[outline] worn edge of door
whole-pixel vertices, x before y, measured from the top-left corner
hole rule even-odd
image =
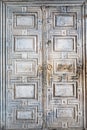
[[[82,50],[83,48],[82,52],[83,50],[82,56],[83,54],[82,59],[83,62],[81,63],[83,63],[82,68],[83,72],[83,76],[82,77],[84,76],[82,84],[83,84],[83,106],[84,104],[83,108],[84,106],[83,111],[84,120],[83,118],[84,123],[83,121],[84,129],[86,130],[87,128],[86,129],[87,125],[86,121],[87,123],[87,119],[86,106],[86,37],[85,33],[86,35],[86,30],[85,25],[86,27],[86,21],[85,17],[84,17],[86,13],[85,8],[85,4],[84,2],[82,9],[83,14],[82,12],[82,19],[83,17],[82,22],[82,33],[83,31],[82,36],[82,46],[83,46]]]
[[[85,19],[85,24],[86,28],[84,28],[85,36],[85,44],[84,42],[85,46],[84,44],[85,56],[85,90],[84,95],[85,93],[85,99],[84,97],[85,101],[85,116],[86,114],[85,119],[85,128],[86,126],[85,130],[87,130],[87,85],[86,87],[87,83],[87,0],[86,0],[85,5],[85,16],[84,21]]]
[[[2,31],[2,2],[0,2],[0,128],[2,127],[1,123],[2,125],[1,119],[2,117],[1,112],[2,114],[1,107],[2,101],[1,97],[2,97],[1,93],[2,81],[2,71],[1,73],[2,67],[2,55],[1,57],[2,53],[1,51],[3,50],[1,49],[2,43],[2,35],[1,37]]]
[[[6,31],[5,27],[6,29],[5,25],[6,27],[5,20],[5,11],[6,13],[5,8],[6,10],[5,5],[2,1],[1,6],[1,13],[2,11],[1,18],[1,27],[2,25],[1,29],[2,33],[1,31],[1,38],[2,42],[1,47],[1,74],[2,72],[1,77],[2,81],[1,82],[1,86],[2,84],[1,89],[1,104],[2,102],[1,107],[1,129],[3,130],[4,129],[6,125],[5,126],[6,120],[5,122],[6,113],[5,108],[6,110],[6,104],[5,106],[6,102],[5,99],[6,99],[5,95],[6,97],[6,91],[5,93],[6,89],[5,87],[7,87],[5,85],[6,81],[5,77],[6,79],[5,74],[6,70],[5,66],[6,67],[5,61],[6,55],[5,51],[6,47],[5,49],[6,35]]]

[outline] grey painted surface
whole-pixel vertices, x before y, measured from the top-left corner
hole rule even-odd
[[[0,90],[1,101],[0,99],[1,105],[0,109],[1,111],[1,129],[12,130],[32,130],[40,130],[55,130],[76,130],[74,129],[81,130],[86,128],[86,88],[85,81],[86,83],[85,69],[86,53],[85,55],[86,36],[85,38],[86,30],[86,5],[85,1],[50,1],[21,1],[17,1],[3,0],[0,4],[1,9],[0,13],[1,19],[0,23],[1,49],[1,78],[1,85]]]

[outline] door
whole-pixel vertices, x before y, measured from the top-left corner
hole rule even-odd
[[[6,41],[4,47],[6,47],[6,52],[3,47],[3,49],[6,53],[5,54],[5,66],[2,66],[6,68],[5,75],[5,96],[5,106],[3,103],[3,108],[6,113],[7,114],[3,115],[3,120],[5,120],[6,129],[24,129],[41,128],[42,126],[42,114],[43,116],[42,109],[42,68],[41,70],[42,64],[42,54],[41,50],[42,46],[42,13],[40,7],[27,7],[22,5],[20,6],[16,4],[9,5],[7,4],[5,10],[6,8],[6,17],[2,16],[5,18],[5,22],[6,30],[5,28],[6,34]],[[3,8],[5,7],[4,5]]]
[[[2,97],[1,112],[2,110],[1,119],[1,123],[3,128],[7,130],[23,130],[28,129],[46,130],[50,129],[54,130],[59,129],[74,129],[74,128],[82,130],[85,126],[84,127],[85,121],[85,85],[85,69],[85,59],[84,36],[84,22],[83,18],[84,12],[84,6],[80,5],[76,6],[74,5],[70,6],[70,5],[57,4],[53,4],[43,5],[39,3],[38,4],[34,4],[27,2],[23,3],[19,2],[11,3],[13,2],[7,2],[2,5],[3,13],[2,19],[3,25],[3,30],[2,59],[2,68],[3,72],[2,77]]]
[[[83,38],[82,33],[83,35],[83,29],[82,27],[83,23],[82,19],[83,15],[81,11],[81,7],[75,6],[77,7],[65,6],[57,7],[59,6],[55,7],[47,7],[46,11],[47,15],[47,40],[48,38],[47,47],[47,84],[46,93],[47,97],[46,102],[46,109],[47,125],[48,127],[57,128],[68,128],[83,127],[83,90],[84,92],[83,75],[84,77],[82,70],[84,67],[82,55],[83,51]]]

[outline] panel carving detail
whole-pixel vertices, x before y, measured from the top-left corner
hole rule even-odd
[[[25,119],[26,120],[33,119],[33,111],[17,111],[17,119],[20,119],[24,120]]]
[[[54,27],[68,28],[76,28],[76,13],[55,13],[57,12],[53,13],[54,19]]]
[[[35,60],[32,60],[28,61],[16,61],[15,64],[15,74],[22,74],[27,75],[25,74],[35,76],[37,75],[37,64],[36,60],[34,61]]]
[[[76,67],[76,60],[71,59],[73,60],[69,59],[71,60],[68,59],[65,59],[63,60],[54,60],[54,72],[55,74],[60,73],[74,74],[77,73],[75,71],[77,70],[75,69]]]
[[[37,43],[37,37],[35,36],[26,36],[22,37],[24,36],[17,37],[17,35],[14,39],[14,50],[17,52],[29,51],[30,52],[36,52],[37,48],[36,49],[37,45],[36,47]]]
[[[59,16],[55,16],[55,22],[56,20],[55,25],[58,26],[62,26],[60,27],[64,26],[62,27],[66,26],[70,26],[68,27],[73,26],[73,16],[68,16],[70,15],[64,16],[66,15],[61,15]],[[63,21],[64,21],[64,22],[63,23]]]
[[[54,36],[53,41],[53,47],[54,51],[60,52],[64,51],[65,52],[69,52],[76,51],[76,43],[77,45],[76,41],[76,37],[66,37],[68,36],[64,37]]]
[[[25,25],[30,26],[34,26],[34,16],[24,16],[26,15],[22,16],[24,15],[20,16],[17,15],[16,17],[17,21],[16,19],[16,25],[19,26],[24,26],[22,25],[27,26]]]
[[[76,84],[74,83],[68,84],[70,83],[61,83],[59,84],[55,83],[57,84],[53,84],[53,96],[56,97],[76,97],[76,92],[77,94],[76,90],[78,90],[76,88]]]
[[[37,20],[37,13],[14,13],[13,17],[14,15],[14,27],[19,28],[36,28]]]
[[[74,109],[72,108],[58,108],[57,111],[57,118],[73,118],[74,114]]]
[[[27,98],[32,99],[30,98],[35,99],[36,95],[35,96],[35,91],[38,92],[34,89],[38,89],[34,87],[36,87],[35,84],[30,84],[26,85],[15,85],[15,98]]]

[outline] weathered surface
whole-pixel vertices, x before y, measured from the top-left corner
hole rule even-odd
[[[85,28],[84,19],[85,7],[83,1],[72,1],[70,6],[69,2],[57,1],[44,1],[23,2],[23,3],[19,0],[19,2],[10,2],[10,0],[3,0],[0,5],[1,7],[1,29],[0,33],[2,38],[1,39],[1,89],[1,109],[1,128],[8,130],[26,130],[64,130],[81,130],[86,128],[85,100]]]

